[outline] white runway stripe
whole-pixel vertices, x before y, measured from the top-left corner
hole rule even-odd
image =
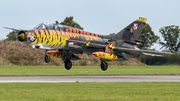
[[[29,82],[46,83],[50,83],[67,82],[74,82],[78,81],[79,82],[180,82],[180,75],[125,75],[121,76],[0,76],[0,83],[5,83],[22,82]]]
[[[75,81],[40,81],[26,80],[13,80],[11,81],[0,81],[0,83],[55,83],[68,82],[77,82]]]

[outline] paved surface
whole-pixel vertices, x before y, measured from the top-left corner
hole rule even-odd
[[[30,82],[49,83],[66,82],[77,82],[75,81],[84,82],[180,82],[180,75],[137,75],[130,75],[126,76],[0,76],[0,83],[4,83],[19,82]]]

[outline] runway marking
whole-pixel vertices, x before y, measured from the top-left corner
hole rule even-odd
[[[13,80],[11,81],[0,81],[0,83],[55,83],[68,82],[77,82],[75,81],[39,81],[27,80],[28,81],[24,80]]]
[[[18,83],[22,82],[26,83],[30,82],[28,83],[51,83],[68,82],[77,82],[75,81],[82,82],[180,82],[180,75],[124,75],[122,76],[0,76],[0,83]]]

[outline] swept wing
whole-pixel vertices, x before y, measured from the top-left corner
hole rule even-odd
[[[114,50],[124,52],[131,52],[132,53],[133,52],[135,54],[144,55],[157,56],[161,56],[167,54],[173,55],[171,54],[173,53],[165,52],[159,52],[155,51],[143,50],[135,49],[127,48],[119,47],[115,46],[117,47],[112,47]],[[91,47],[104,48],[108,45],[104,43],[105,44],[98,44],[90,42],[90,44],[86,47]],[[86,44],[85,42],[79,41],[79,43]],[[68,40],[71,42],[76,41],[74,40]]]

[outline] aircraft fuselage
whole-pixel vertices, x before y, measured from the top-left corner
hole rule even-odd
[[[88,47],[88,42],[93,43],[102,43],[106,46],[107,44],[105,43],[109,40],[108,39],[102,38],[98,34],[84,35],[84,33],[81,34],[77,33],[72,33],[60,30],[50,30],[44,29],[46,30],[40,29],[42,30],[34,30],[30,32],[23,32],[23,31],[18,34],[26,33],[23,35],[27,35],[24,37],[28,37],[21,40],[21,38],[18,39],[27,44],[35,45],[37,47],[41,49],[45,49],[42,47],[49,47],[49,50],[54,49],[61,49],[79,51],[84,52],[88,54],[92,54],[93,52],[102,51],[102,52],[106,50],[103,48],[98,48]],[[115,44],[121,47],[130,48],[135,49],[135,46],[130,44],[125,43],[122,41]],[[135,57],[133,55],[129,55],[132,53],[125,54],[127,53],[123,53],[126,57],[131,58]],[[118,59],[115,61],[124,61],[124,59]],[[116,43],[112,41],[111,43],[114,44]],[[85,47],[81,47],[82,45],[87,46]]]

